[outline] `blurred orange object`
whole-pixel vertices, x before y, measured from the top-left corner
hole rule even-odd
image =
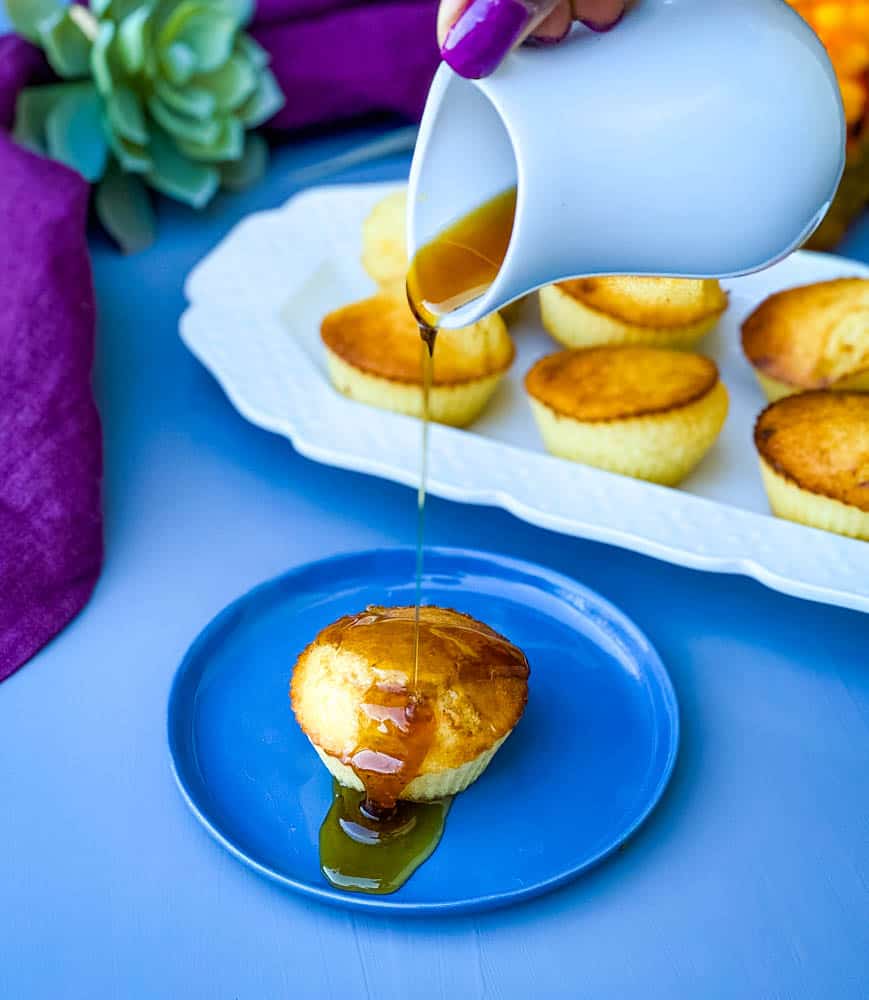
[[[832,209],[808,245],[817,249],[831,249],[840,241],[848,226],[869,202],[869,0],[787,0],[791,5],[810,23],[827,49],[839,80],[849,132],[847,169]]]

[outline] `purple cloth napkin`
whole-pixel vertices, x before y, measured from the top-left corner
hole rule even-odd
[[[95,315],[94,295],[86,241],[88,186],[74,171],[17,148],[5,134],[12,124],[16,94],[23,86],[46,78],[46,66],[39,52],[27,43],[10,36],[0,37],[0,681],[6,679],[65,626],[86,603],[97,580],[102,559],[101,476],[101,436],[90,383]],[[288,99],[271,126],[288,130],[382,110],[417,118],[438,60],[435,38],[436,0],[353,2],[349,0],[260,0],[254,34],[271,53],[274,71]]]
[[[394,112],[411,119],[419,118],[439,57],[436,39],[436,0],[407,0],[403,2],[369,2],[355,5],[339,0],[259,0],[254,35],[272,54],[272,68],[288,100],[270,125],[286,129],[330,122],[372,112]]]
[[[44,71],[42,59],[34,49],[14,38],[0,38],[0,681],[6,678],[48,641],[84,606],[96,582],[102,557],[100,492],[101,445],[99,421],[90,386],[95,306],[85,235],[89,185],[73,171],[17,148],[2,130],[11,124],[15,92]]]

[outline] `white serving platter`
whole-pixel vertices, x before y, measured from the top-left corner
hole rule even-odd
[[[731,411],[719,441],[695,473],[678,489],[660,487],[551,457],[542,449],[521,382],[533,361],[556,347],[541,327],[534,302],[527,302],[520,320],[510,326],[518,349],[514,367],[487,412],[469,431],[434,425],[430,439],[430,493],[455,501],[498,506],[531,523],[563,533],[606,542],[699,570],[742,573],[789,595],[869,611],[869,544],[776,519],[770,515],[752,443],[752,424],[766,402],[740,350],[739,327],[746,314],[772,292],[795,285],[847,275],[869,276],[869,267],[843,258],[800,251],[766,272],[726,282],[731,304],[717,331],[700,346],[717,361],[731,397]],[[328,379],[319,338],[319,322],[328,311],[372,293],[373,283],[360,264],[361,225],[371,206],[396,184],[322,186],[298,194],[280,208],[245,218],[191,273],[185,287],[190,304],[180,320],[185,344],[215,376],[236,408],[251,422],[288,437],[300,453],[314,460],[416,486],[420,470],[419,421],[350,401],[334,391]]]

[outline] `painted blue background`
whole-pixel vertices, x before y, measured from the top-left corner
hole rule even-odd
[[[341,551],[413,540],[415,507],[411,490],[313,464],[297,456],[285,441],[245,424],[177,338],[184,275],[235,222],[250,211],[279,204],[297,188],[293,173],[370,135],[358,132],[299,143],[276,154],[268,181],[246,196],[221,196],[202,216],[162,202],[159,244],[139,257],[123,258],[97,237],[92,245],[100,314],[95,382],[105,426],[107,560],[91,605],[61,637],[0,689],[0,997],[60,1000],[163,997],[256,1000],[278,997],[392,997],[799,998],[865,999],[869,983],[869,617],[785,598],[742,578],[698,574],[601,545],[568,539],[527,526],[501,511],[432,501],[428,524],[431,543],[483,548],[540,561],[599,590],[633,616],[657,646],[673,678],[684,718],[680,759],[664,801],[631,847],[571,887],[537,902],[482,916],[400,921],[347,914],[303,901],[251,875],[209,838],[186,809],[171,778],[165,739],[166,698],[179,658],[204,623],[244,589],[293,565]],[[402,177],[408,160],[397,157],[340,174],[342,182]],[[869,260],[868,219],[843,249]]]

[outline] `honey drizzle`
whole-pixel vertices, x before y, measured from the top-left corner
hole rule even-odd
[[[380,675],[367,690],[358,709],[358,733],[353,751],[342,759],[358,776],[366,792],[365,810],[373,816],[388,814],[395,806],[405,788],[419,774],[434,739],[436,726],[432,692],[448,688],[454,690],[499,679],[527,677],[528,663],[519,649],[489,628],[474,622],[437,621],[438,609],[429,610],[423,618],[418,606],[403,608],[370,609],[335,623],[322,637],[328,642],[333,632],[343,651],[364,657]],[[405,667],[416,645],[424,651],[419,674],[412,686]]]
[[[420,772],[434,738],[436,723],[432,701],[426,690],[425,676],[449,668],[451,685],[491,680],[499,676],[527,676],[528,664],[520,650],[488,629],[455,625],[431,627],[422,622],[425,508],[428,471],[430,404],[436,338],[440,318],[484,293],[496,277],[506,256],[513,230],[517,193],[514,187],[493,198],[447,228],[413,257],[407,279],[407,298],[419,325],[421,338],[422,394],[422,433],[417,525],[415,600],[412,618],[365,613],[349,623],[349,627],[412,628],[412,671],[404,658],[405,682],[379,681],[370,686],[358,710],[357,748],[343,762],[350,766],[363,785],[364,793],[338,788],[320,834],[321,869],[332,884],[357,892],[394,892],[434,850],[442,831],[450,800],[427,803],[400,802],[401,794]],[[439,661],[421,665],[422,637],[428,627],[428,655]],[[467,654],[483,637],[487,654],[482,660]],[[400,636],[394,636],[389,646],[393,653],[405,650]],[[450,646],[446,661],[432,654]],[[501,655],[491,656],[491,649],[501,650]]]
[[[393,809],[404,788],[418,773],[433,735],[434,722],[420,678],[421,618],[424,559],[424,538],[430,427],[430,400],[439,317],[482,294],[496,277],[509,247],[515,215],[517,193],[514,187],[496,196],[451,225],[416,253],[406,277],[409,306],[418,320],[421,339],[422,399],[421,461],[419,478],[415,578],[415,603],[412,666],[408,684],[402,688],[373,686],[360,709],[359,738],[350,762],[366,789],[366,807],[375,813]]]
[[[404,684],[374,683],[368,690],[359,709],[359,724],[358,747],[348,762],[363,784],[366,792],[364,808],[375,816],[393,811],[402,792],[418,773],[433,741],[435,726],[434,712],[429,700]]]
[[[416,609],[412,688],[417,692],[419,671],[419,631],[424,561],[424,516],[427,486],[429,445],[430,401],[437,330],[441,316],[463,305],[484,293],[497,276],[508,250],[515,220],[517,189],[513,187],[492,198],[455,222],[419,250],[412,260],[407,277],[407,295],[409,304],[418,322],[421,339],[421,364],[423,380],[422,405],[422,439],[417,522],[415,600]]]
[[[424,547],[425,505],[427,488],[428,468],[430,412],[430,396],[433,377],[434,354],[437,332],[435,328],[420,321],[419,326],[421,341],[421,363],[423,378],[421,464],[417,501],[418,508],[417,523],[415,585],[415,629],[412,686],[415,691],[418,685],[419,665],[419,637],[420,613],[422,594],[422,580],[424,564]]]

